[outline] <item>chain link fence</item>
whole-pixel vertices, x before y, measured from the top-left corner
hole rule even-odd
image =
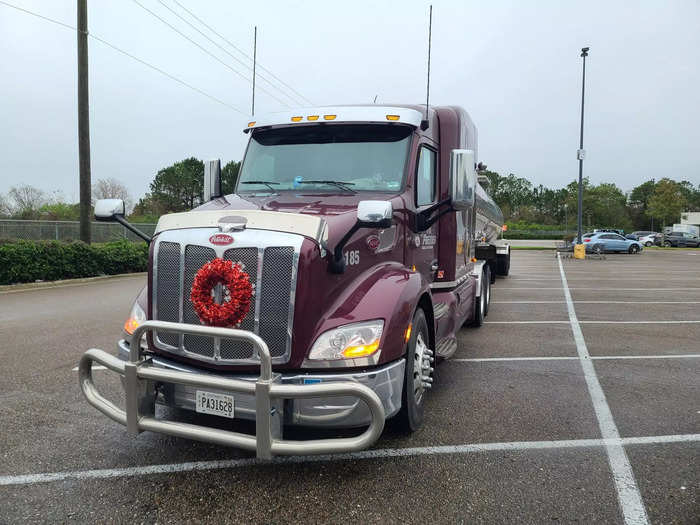
[[[47,240],[73,241],[80,239],[80,231],[79,222],[75,221],[14,220],[0,219],[0,239]],[[132,241],[143,241],[141,239],[118,223],[104,222],[91,222],[91,232],[92,242],[105,242],[126,239]],[[135,223],[134,226],[148,235],[153,235],[157,224],[149,224]]]

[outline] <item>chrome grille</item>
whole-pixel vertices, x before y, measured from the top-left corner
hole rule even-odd
[[[229,249],[224,254],[224,259],[233,261],[235,263],[241,263],[244,269],[248,274],[254,290],[256,290],[258,267],[258,248],[240,248],[238,249]],[[253,355],[253,346],[251,342],[241,341],[222,340],[220,347],[220,353],[221,359],[250,359]],[[251,307],[247,315],[241,323],[240,328],[244,330],[255,331],[255,295],[251,303]]]
[[[292,269],[294,257],[294,250],[290,247],[273,247],[265,249],[263,259],[259,334],[268,345],[272,357],[280,356],[285,353],[289,320],[288,322],[291,288]]]
[[[157,276],[156,284],[158,311],[158,319],[168,321],[179,321],[180,289],[180,243],[161,242],[158,253]],[[161,342],[174,347],[179,347],[179,334],[163,333],[157,336]]]
[[[183,306],[183,322],[191,324],[201,324],[190,300],[189,296],[197,271],[206,263],[216,257],[216,252],[211,248],[195,245],[186,245],[184,262],[185,260]],[[186,334],[184,337],[183,345],[185,351],[204,356],[214,358],[214,342],[213,338]]]
[[[195,274],[204,264],[217,256],[243,265],[250,278],[255,292],[249,311],[239,328],[259,334],[268,345],[273,362],[282,363],[288,361],[291,350],[291,334],[298,256],[303,238],[297,235],[276,232],[246,231],[234,235],[236,247],[221,248],[203,245],[215,231],[207,228],[162,232],[155,248],[154,275],[155,290],[152,295],[154,318],[158,320],[200,324],[189,297]],[[251,364],[259,362],[249,342],[220,340],[208,337],[187,335],[181,336],[163,333],[156,336],[156,345],[162,350],[192,358],[225,364]]]

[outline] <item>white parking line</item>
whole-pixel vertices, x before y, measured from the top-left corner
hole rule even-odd
[[[595,300],[574,300],[573,303],[578,304],[700,304],[700,301],[617,301]],[[495,301],[491,300],[490,304],[559,304],[566,303],[566,301],[559,301],[555,300],[549,301],[536,301],[538,300],[530,301],[526,300],[522,301]]]
[[[689,287],[681,288],[614,288],[606,287],[602,288],[584,287],[571,287],[570,290],[582,290],[605,291],[641,291],[645,292],[654,291],[700,291],[700,288],[693,288]],[[497,286],[495,290],[561,290],[563,287],[503,287]]]
[[[580,320],[578,324],[696,324],[700,323],[700,320],[666,320],[658,321],[654,320],[634,321],[619,321],[597,320]],[[568,324],[570,321],[552,320],[527,320],[525,321],[484,321],[484,324],[564,324]]]
[[[450,359],[450,362],[496,362],[519,361],[537,361],[560,360],[580,360],[578,356],[574,357],[568,356],[535,356],[531,357],[506,357],[484,358],[456,358]],[[644,355],[600,356],[590,356],[589,359],[594,360],[607,360],[630,359],[673,359],[696,358],[700,358],[700,354],[673,354],[669,355]]]
[[[561,259],[558,257],[560,271],[571,327],[584,375],[603,440],[616,440],[620,438],[619,432],[598,379],[586,345],[580,325],[576,315]],[[621,444],[606,444],[606,450],[624,519],[627,525],[650,523],[626,452]]]
[[[329,455],[276,457],[268,461],[251,458],[189,462],[172,464],[162,464],[109,469],[84,470],[4,476],[0,476],[0,486],[17,485],[25,485],[72,480],[85,480],[140,476],[181,472],[204,471],[239,468],[260,465],[323,462],[442,455],[460,455],[474,453],[499,451],[538,450],[576,448],[587,448],[644,444],[690,443],[700,441],[700,434],[686,434],[682,435],[651,436],[616,439],[593,439],[546,441],[503,442],[402,448],[394,449],[379,449]]]

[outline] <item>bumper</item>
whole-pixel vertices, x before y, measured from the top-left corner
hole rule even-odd
[[[260,359],[260,375],[256,377],[237,378],[159,366],[136,345],[129,349],[129,360],[125,361],[98,349],[88,350],[81,359],[79,367],[79,384],[88,402],[108,417],[126,426],[133,436],[143,431],[151,431],[256,451],[258,458],[269,458],[273,455],[322,454],[362,450],[372,445],[381,435],[386,415],[382,401],[372,388],[358,381],[347,380],[348,376],[338,381],[309,383],[310,376],[297,376],[285,385],[280,374],[272,374],[270,353],[265,342],[253,333],[241,330],[157,321],[147,321],[136,329],[132,339],[139,342],[143,334],[150,330],[246,340],[253,344]],[[173,385],[173,397],[178,390],[187,399],[187,388],[193,393],[198,389],[235,395],[238,410],[240,395],[251,399],[255,412],[246,412],[256,421],[256,435],[251,435],[209,427],[159,419],[155,417],[157,385]],[[282,440],[284,405],[301,400],[311,401],[312,410],[304,409],[298,413],[317,422],[339,419],[339,414],[349,417],[357,410],[360,400],[366,405],[370,416],[369,427],[358,436],[342,438],[298,441]],[[97,363],[122,376],[126,402],[124,411],[100,395],[92,380],[92,363]],[[346,402],[345,411],[332,411],[330,416],[314,400],[329,399],[355,399]]]
[[[371,421],[371,412],[366,404],[351,396],[319,398],[300,398],[287,400],[284,404],[282,420],[284,424],[311,427],[336,428],[349,428],[367,426]],[[349,381],[364,385],[371,389],[380,399],[386,418],[392,417],[400,410],[405,362],[400,360],[368,372],[352,373],[330,373],[280,374],[280,383],[294,385],[329,384]],[[161,383],[158,388],[156,403],[187,410],[195,411],[197,387],[175,383]],[[255,420],[255,395],[240,394],[235,396],[235,417],[239,419]],[[154,356],[151,361],[153,367],[202,375],[213,374],[158,356]],[[243,381],[253,384],[257,379],[256,375],[238,375],[229,374],[215,376]],[[123,339],[118,342],[118,357],[128,362],[130,347]],[[226,393],[215,389],[210,389],[211,393]]]

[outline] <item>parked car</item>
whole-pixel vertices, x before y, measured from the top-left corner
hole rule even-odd
[[[659,233],[653,232],[640,232],[646,235],[640,235],[637,240],[642,243],[645,247],[649,247],[653,245],[661,245],[663,240],[663,235]]]
[[[627,239],[621,235],[615,233],[603,232],[595,232],[597,233],[587,234],[582,239],[586,247],[587,253],[618,252],[627,252],[633,254],[640,252],[643,248],[642,243],[633,240]]]
[[[624,236],[624,230],[620,229],[605,228],[603,229],[594,229],[593,233],[615,233],[619,235]]]
[[[700,247],[700,238],[692,233],[682,232],[672,232],[669,234],[664,236],[663,246],[668,247]]]

